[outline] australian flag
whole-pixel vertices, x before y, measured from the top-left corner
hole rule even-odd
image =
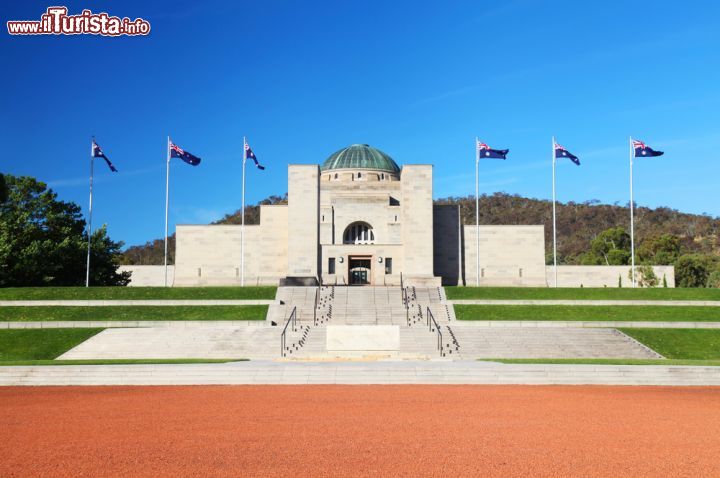
[[[477,141],[477,147],[478,159],[483,158],[492,158],[505,159],[510,149],[499,150],[491,149],[487,144]]]
[[[252,150],[247,142],[245,142],[244,147],[246,155],[246,159],[251,159],[255,162],[254,163],[259,170],[265,170],[265,167],[260,164],[256,157],[256,156]]]
[[[201,163],[201,159],[184,150],[175,144],[170,141],[170,158],[178,158],[191,165],[196,166]]]
[[[103,158],[108,166],[112,172],[118,172],[118,171],[101,149],[99,145],[98,145],[93,138],[92,143],[92,158]]]
[[[579,166],[580,162],[577,156],[574,155],[567,150],[559,144],[555,143],[554,147],[555,151],[555,158],[568,158],[574,163]]]
[[[649,147],[641,141],[634,140],[632,141],[635,155],[635,157],[651,157],[660,156],[665,153],[661,151],[656,151]]]

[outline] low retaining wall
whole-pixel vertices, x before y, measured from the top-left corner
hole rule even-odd
[[[630,276],[630,266],[583,266],[566,265],[557,267],[558,273],[558,287],[618,287],[620,278],[622,279],[622,287],[632,287],[632,282]],[[663,277],[665,277],[668,288],[675,287],[674,266],[652,266],[655,274],[658,279],[658,287],[663,287]],[[555,277],[553,266],[546,266],[546,278],[548,286],[554,286]]]
[[[131,281],[128,285],[138,287],[161,287],[165,286],[165,265],[121,265],[117,272],[123,272],[128,271],[132,272]],[[168,286],[172,286],[174,281],[174,266],[168,266]]]

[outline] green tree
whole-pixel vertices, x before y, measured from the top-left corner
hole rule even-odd
[[[581,263],[585,265],[627,265],[630,260],[630,238],[624,228],[620,227],[615,227],[604,230],[591,241],[590,251],[582,255],[581,259]]]
[[[0,287],[53,285],[58,286],[84,285],[87,242],[85,231],[86,224],[82,216],[80,207],[74,203],[57,200],[57,195],[44,184],[31,177],[17,177],[6,174],[7,200],[0,204]],[[92,234],[91,285],[128,285],[130,273],[117,273],[122,243],[111,241],[103,225]]]
[[[8,191],[6,182],[3,174],[1,172],[0,175],[0,204],[5,202],[7,199],[8,195]]]
[[[710,273],[707,284],[708,287],[716,288],[720,288],[720,270],[717,270]]]
[[[637,251],[638,258],[642,263],[652,265],[669,265],[674,263],[680,255],[681,245],[680,237],[670,234],[664,234],[644,240]]]
[[[676,286],[681,287],[706,287],[710,272],[708,259],[704,256],[697,254],[687,254],[680,257],[675,264],[675,274]]]

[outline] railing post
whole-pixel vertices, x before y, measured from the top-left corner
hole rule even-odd
[[[319,298],[319,292],[320,288],[319,285],[315,292],[314,307],[314,325],[317,326],[317,313]]]

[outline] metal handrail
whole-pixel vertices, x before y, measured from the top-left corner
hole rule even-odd
[[[313,322],[316,327],[317,325],[317,314],[319,298],[319,293],[320,287],[317,287],[315,291],[314,306],[313,310],[314,312]]]
[[[289,318],[288,318],[281,334],[281,355],[282,357],[286,356],[286,346],[287,330],[288,326],[292,323],[291,331],[296,331],[297,307],[298,306],[294,306]]]
[[[400,274],[401,283],[400,285],[403,303],[405,307],[406,311],[406,319],[407,325],[410,325],[409,312],[409,302],[406,288],[404,286],[404,282],[402,272]]]
[[[427,322],[430,332],[433,332],[433,323],[438,335],[438,341],[437,345],[441,356],[443,356],[443,344],[442,333],[439,326],[434,317],[431,311],[429,305],[427,308]]]

